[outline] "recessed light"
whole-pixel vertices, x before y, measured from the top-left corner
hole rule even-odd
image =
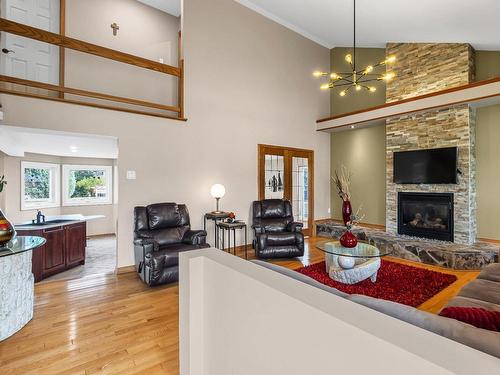
[[[353,129],[356,127],[353,125],[350,126],[352,130]]]

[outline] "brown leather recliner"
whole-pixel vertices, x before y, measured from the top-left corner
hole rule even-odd
[[[255,239],[254,244],[256,255],[259,259],[282,258],[289,258],[304,256],[304,237],[302,231],[303,224],[298,222],[294,222],[291,203],[287,200],[277,199],[269,199],[253,202],[253,223],[252,227],[255,232]]]
[[[206,242],[207,233],[203,230],[191,230],[189,214],[186,205],[173,203],[160,203],[142,207],[135,207],[134,212],[135,223],[134,234],[134,248],[136,269],[142,280],[150,286],[159,285],[178,281],[178,259],[181,252],[210,247]]]

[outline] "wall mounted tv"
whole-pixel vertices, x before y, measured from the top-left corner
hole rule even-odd
[[[394,183],[399,184],[457,184],[457,147],[451,147],[449,148],[443,148],[412,151],[394,152]]]

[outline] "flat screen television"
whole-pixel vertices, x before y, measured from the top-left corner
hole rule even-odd
[[[429,149],[425,150],[394,152],[394,183],[401,184],[457,184],[457,147],[448,147],[450,148]]]

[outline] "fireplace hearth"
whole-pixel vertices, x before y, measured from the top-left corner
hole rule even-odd
[[[427,193],[405,192],[398,192],[398,212],[397,216],[398,230],[398,234],[408,235],[411,236],[453,242],[454,240],[454,220],[453,207],[454,197],[453,193]]]

